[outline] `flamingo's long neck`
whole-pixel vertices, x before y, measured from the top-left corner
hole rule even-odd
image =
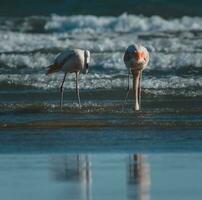
[[[133,77],[133,89],[135,98],[133,99],[135,100],[134,103],[134,109],[136,110],[140,110],[140,104],[139,100],[140,92],[139,94],[140,90],[139,91],[140,83],[140,77],[141,73],[138,69],[138,71],[132,71]]]

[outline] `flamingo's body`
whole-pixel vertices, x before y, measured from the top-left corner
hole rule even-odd
[[[133,44],[134,45],[130,45],[126,50],[124,56],[124,62],[128,70],[128,88],[125,100],[125,103],[129,94],[130,89],[129,85],[130,75],[131,72],[133,75],[133,82],[135,93],[135,110],[140,110],[141,96],[141,80],[142,72],[148,64],[149,60],[149,53],[145,47],[141,45]]]
[[[63,99],[63,90],[64,92],[63,86],[67,73],[75,73],[76,75],[76,91],[78,99],[79,105],[80,106],[81,106],[80,101],[79,91],[78,80],[78,76],[80,72],[88,73],[88,65],[90,61],[90,52],[87,50],[78,49],[74,49],[72,50],[66,50],[60,53],[55,59],[54,63],[47,68],[49,68],[47,72],[47,74],[51,74],[59,71],[63,71],[65,73],[60,89],[61,93],[60,106],[62,109]]]

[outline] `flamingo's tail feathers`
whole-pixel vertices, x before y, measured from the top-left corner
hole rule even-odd
[[[47,70],[46,75],[48,75],[56,72],[59,71],[59,68],[57,64],[53,64],[48,66],[48,72]]]

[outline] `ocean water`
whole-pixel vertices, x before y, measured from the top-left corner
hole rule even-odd
[[[141,200],[182,199],[202,199],[201,187],[202,119],[202,17],[201,4],[200,0],[186,1],[147,0],[143,1],[134,0],[120,1],[57,1],[1,0],[0,13],[0,178],[0,190],[1,196],[4,200],[47,199],[97,200],[102,199]],[[51,64],[58,53],[67,48],[83,48],[91,51],[91,58],[89,74],[81,74],[79,80],[82,108],[79,109],[75,92],[75,74],[68,74],[65,84],[64,107],[62,111],[58,108],[60,95],[59,88],[64,74],[58,73],[46,77],[47,66]],[[127,84],[127,71],[123,61],[123,54],[128,45],[136,42],[144,45],[148,48],[150,55],[149,66],[143,71],[142,90],[142,109],[138,112],[133,111],[133,95],[131,91],[127,105],[123,107]]]
[[[51,13],[55,13],[61,15],[72,15],[85,14],[100,15],[98,16],[104,15],[117,16],[124,12],[135,14],[143,14],[149,16],[154,15],[158,15],[166,17],[180,17],[185,15],[192,16],[202,16],[202,4],[200,0],[180,0],[182,1],[174,0],[128,0],[124,1],[118,0],[62,0],[59,1],[55,0],[34,0],[36,1],[28,0],[1,0],[0,15],[5,16],[12,16],[16,17],[21,16],[44,15],[50,15]]]
[[[85,15],[62,16],[54,14],[50,16],[32,16],[16,18],[0,17],[0,92],[1,122],[23,122],[24,115],[19,115],[15,113],[26,113],[31,118],[24,118],[36,120],[36,115],[42,115],[44,120],[48,119],[63,118],[71,119],[73,114],[81,118],[91,113],[92,119],[96,118],[98,113],[103,118],[108,114],[118,118],[117,122],[124,115],[136,122],[136,116],[132,114],[132,93],[125,109],[122,109],[127,83],[127,71],[123,61],[123,54],[128,45],[135,42],[141,43],[147,47],[150,53],[150,60],[148,68],[144,70],[142,84],[142,112],[148,115],[151,120],[158,115],[166,117],[170,114],[175,117],[177,113],[183,117],[197,114],[199,126],[201,121],[202,74],[202,18],[186,16],[172,19],[165,19],[160,16],[145,16],[124,13],[117,17]],[[65,84],[65,104],[63,113],[59,112],[58,106],[59,98],[59,89],[64,73],[56,73],[49,76],[45,75],[48,65],[52,63],[57,54],[67,48],[77,48],[89,49],[92,53],[89,74],[80,74],[80,83],[81,97],[83,106],[82,111],[78,109],[75,92],[75,74],[68,74]]]

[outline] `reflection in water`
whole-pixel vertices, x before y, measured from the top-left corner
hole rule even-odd
[[[116,177],[123,173],[125,168],[122,168],[121,171],[115,171],[109,168],[108,170],[112,170],[113,174],[110,181],[110,174],[108,174],[108,171],[96,171],[93,172],[94,177],[92,177],[92,172],[91,162],[96,160],[94,159],[91,161],[90,160],[88,155],[75,155],[72,154],[68,155],[58,156],[52,157],[52,164],[51,170],[53,179],[58,182],[64,182],[68,183],[68,187],[65,188],[66,194],[67,199],[71,199],[88,200],[92,199],[92,186],[92,182],[97,185],[93,187],[94,188],[99,188],[96,186],[99,185],[106,190],[102,192],[108,192],[115,191],[120,185],[123,189],[124,187],[125,182],[113,182],[113,179],[117,181]],[[150,174],[149,165],[147,161],[147,157],[145,155],[135,154],[129,156],[129,161],[127,167],[127,173],[123,176],[127,178],[127,185],[126,198],[136,200],[149,200],[150,198],[149,194],[150,184]],[[109,162],[113,162],[114,156],[112,156],[110,160],[101,159],[100,162],[93,164],[99,166],[98,163],[105,168]],[[110,182],[112,184],[109,189]],[[99,179],[96,177],[102,177]],[[108,179],[108,182],[104,181]],[[97,170],[97,168],[92,169]],[[120,158],[117,159],[120,161]],[[99,174],[101,172],[101,176]]]
[[[144,155],[135,155],[107,153],[92,154],[89,156],[82,155],[62,154],[34,155],[30,154],[22,155],[14,155],[4,154],[0,155],[0,189],[1,199],[6,200],[26,200],[32,197],[31,199],[44,200],[53,200],[57,199],[62,200],[115,200],[146,200],[153,199],[157,200],[168,199],[179,199],[179,195],[183,200],[202,199],[202,158],[202,153],[192,153],[187,154],[177,153],[156,154],[152,153],[147,157]]]
[[[147,158],[145,155],[135,154],[130,156],[129,155],[128,174],[128,195],[129,199],[138,200],[149,200],[150,198],[149,192],[150,186],[150,172],[149,163],[147,162]]]
[[[90,200],[91,198],[91,168],[89,158],[87,155],[66,155],[62,156],[59,156],[52,158],[53,163],[52,167],[52,171],[53,177],[56,181],[63,182],[69,182],[74,184],[73,191],[74,195],[80,195],[76,198],[84,200]]]

